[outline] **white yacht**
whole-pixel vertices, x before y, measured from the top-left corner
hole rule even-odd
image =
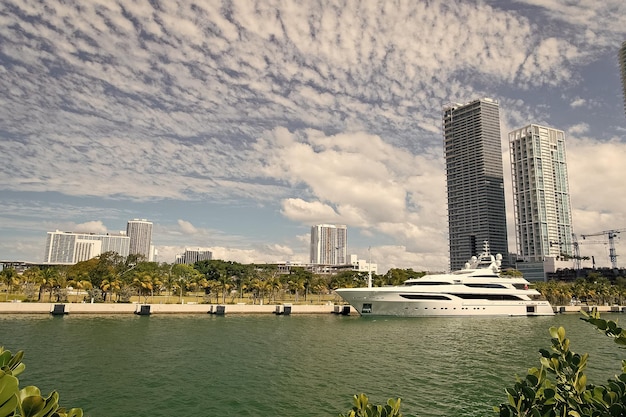
[[[501,255],[492,256],[486,243],[484,251],[479,257],[474,256],[461,270],[446,274],[427,275],[417,279],[409,279],[400,286],[370,287],[362,288],[345,288],[335,289],[336,293],[352,306],[363,316],[390,316],[413,317],[444,316],[545,316],[554,315],[553,309],[548,301],[540,300],[540,292],[529,287],[529,282],[522,277],[500,276]]]

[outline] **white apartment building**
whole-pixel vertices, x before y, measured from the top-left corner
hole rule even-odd
[[[311,227],[310,262],[313,264],[336,265],[345,265],[348,263],[347,254],[347,225],[341,225],[321,224]]]
[[[350,254],[350,263],[353,267],[352,270],[360,272],[371,272],[373,276],[377,274],[377,264],[369,262],[363,259],[358,259],[358,256],[355,254]]]
[[[622,81],[622,89],[624,93],[624,113],[626,113],[626,41],[623,41],[621,49],[620,47],[618,56],[619,62],[620,74]]]
[[[566,159],[564,132],[559,130],[534,124],[509,132],[509,142],[513,188],[517,245],[517,254],[526,262],[544,262],[546,257],[558,258],[563,254],[571,256],[573,252],[573,232]]]
[[[128,256],[130,241],[129,237],[121,233],[117,235],[109,234],[63,232],[56,230],[57,231],[47,233],[47,237],[44,258],[44,263],[59,264],[73,264],[91,259],[105,252],[115,252],[124,257]]]
[[[145,219],[134,219],[128,221],[126,234],[130,239],[130,245],[129,254],[134,255],[142,255],[146,261],[154,261],[154,249],[152,245],[152,237],[153,223],[148,221]]]
[[[187,264],[192,265],[199,261],[208,260],[212,260],[212,252],[207,249],[188,249],[186,248],[184,254],[177,254],[175,262],[177,264]]]

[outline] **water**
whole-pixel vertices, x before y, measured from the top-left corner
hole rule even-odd
[[[589,382],[602,383],[619,371],[624,352],[576,314],[529,318],[445,318],[379,319],[325,315],[227,315],[223,317],[204,315],[143,317],[134,315],[88,316],[70,314],[63,317],[40,315],[0,315],[0,344],[12,351],[25,350],[26,371],[20,376],[21,386],[36,385],[46,394],[55,389],[59,391],[62,405],[80,407],[91,417],[196,415],[201,416],[335,416],[350,409],[352,395],[363,392],[374,402],[381,403],[392,397],[401,397],[404,416],[494,416],[493,406],[505,401],[504,389],[514,384],[516,374],[523,376],[530,366],[539,366],[539,349],[550,347],[549,326],[564,326],[576,353],[590,352]],[[604,318],[616,319],[624,316],[604,314]]]

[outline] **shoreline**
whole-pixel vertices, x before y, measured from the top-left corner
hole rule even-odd
[[[163,314],[213,314],[217,315],[234,314],[276,314],[280,315],[301,314],[330,314],[330,313],[347,315],[359,313],[352,307],[347,305],[334,305],[330,304],[320,305],[278,304],[257,305],[247,304],[150,304],[128,303],[44,303],[0,302],[0,314],[50,314],[57,315],[80,314],[136,314],[140,315]]]
[[[49,314],[56,315],[79,314],[136,314],[140,315],[163,314],[211,314],[215,315],[238,314],[274,314],[279,315],[302,314],[320,314],[359,315],[355,308],[349,305],[331,304],[318,305],[298,304],[270,304],[264,305],[242,304],[151,304],[129,303],[44,303],[0,302],[0,314]],[[626,313],[626,306],[603,306],[569,305],[567,306],[552,306],[555,314],[579,313],[583,311],[588,312],[595,308],[601,313]]]

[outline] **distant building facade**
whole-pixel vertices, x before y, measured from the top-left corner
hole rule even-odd
[[[377,264],[369,262],[363,259],[358,259],[358,256],[355,254],[350,254],[350,262],[353,271],[362,272],[367,272],[367,273],[371,272],[372,276],[377,274]]]
[[[626,41],[624,41],[619,51],[619,63],[620,73],[622,80],[622,88],[624,95],[624,112],[626,115]]]
[[[348,263],[347,254],[347,225],[342,225],[321,224],[311,227],[310,262],[313,264],[336,265],[344,265]]]
[[[565,136],[563,131],[547,127],[532,124],[509,133],[509,145],[510,149],[517,245],[517,253],[527,262],[543,262],[546,256],[558,258],[562,255],[573,256],[573,233],[565,147]]]
[[[139,255],[143,256],[145,261],[154,261],[154,249],[152,245],[152,237],[153,223],[148,221],[145,219],[134,219],[128,221],[126,234],[130,239],[130,245],[129,254],[134,255]]]
[[[192,265],[199,261],[210,260],[212,259],[212,252],[209,250],[203,249],[197,248],[199,249],[186,249],[183,254],[177,254],[175,262],[177,264],[187,264]]]
[[[488,242],[492,253],[499,253],[503,255],[504,260],[508,260],[508,244],[505,203],[501,137],[500,132],[499,105],[494,99],[485,98],[462,104],[450,104],[443,107],[443,121],[444,151],[446,167],[449,236],[450,266],[451,270],[461,269],[470,258],[481,252],[484,240]]]
[[[54,232],[48,232],[47,235],[44,259],[44,263],[49,264],[74,264],[91,259],[105,252],[115,252],[124,257],[127,257],[129,253],[130,241],[129,237],[124,235],[84,233],[64,232],[57,230]]]

